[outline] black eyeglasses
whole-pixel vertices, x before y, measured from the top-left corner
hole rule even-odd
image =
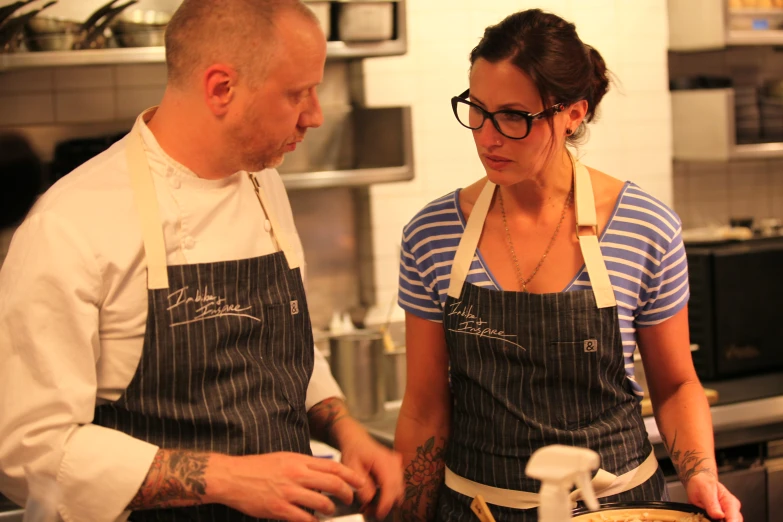
[[[524,111],[508,109],[490,112],[466,99],[471,91],[467,90],[458,96],[453,97],[451,101],[454,114],[461,125],[472,130],[481,129],[487,119],[491,120],[495,128],[504,136],[511,139],[520,140],[528,136],[534,121],[562,111],[566,107],[562,102],[534,114]]]

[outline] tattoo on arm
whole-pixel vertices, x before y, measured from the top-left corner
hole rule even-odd
[[[207,488],[205,473],[208,464],[209,456],[205,454],[188,451],[173,451],[159,450],[155,457],[149,472],[137,494],[128,506],[128,510],[138,510],[159,508],[182,507],[201,504]]]
[[[676,430],[670,445],[665,434],[660,434],[665,447],[669,454],[681,481],[686,488],[691,478],[698,474],[705,473],[717,477],[716,471],[709,466],[711,459],[703,456],[703,452],[692,450],[683,451],[676,447],[677,437]]]
[[[343,401],[337,398],[329,398],[313,406],[308,413],[308,416],[311,432],[314,437],[328,443],[332,440],[331,433],[334,426],[340,421],[348,417],[349,413]]]
[[[445,461],[446,439],[441,437],[440,443],[436,443],[435,437],[430,437],[424,445],[417,448],[416,455],[404,470],[404,480],[406,487],[402,506],[399,511],[400,516],[403,521],[434,520],[436,513],[439,487],[443,480],[445,467]]]

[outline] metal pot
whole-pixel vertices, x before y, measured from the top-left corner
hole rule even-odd
[[[164,46],[165,29],[171,17],[168,12],[149,10],[135,10],[126,13],[116,21],[112,28],[119,44],[124,47],[153,47]]]
[[[403,347],[394,350],[385,352],[385,370],[386,392],[386,399],[389,401],[401,400],[404,395],[407,379],[406,356],[406,349]]]
[[[714,522],[702,508],[689,504],[671,502],[647,501],[635,501],[631,502],[602,503],[598,510],[592,511],[586,508],[578,508],[574,510],[572,521],[577,522],[624,522],[628,520],[652,520],[664,522]]]
[[[5,51],[14,51],[18,49],[22,40],[22,33],[23,29],[28,22],[40,12],[55,4],[57,1],[51,1],[40,8],[26,13],[13,18],[7,19],[0,25],[0,50]],[[2,12],[4,17],[9,17],[15,9]]]
[[[382,334],[378,331],[360,330],[353,333],[330,337],[330,352],[329,361],[332,373],[340,386],[345,396],[347,407],[354,417],[360,420],[374,420],[383,416],[386,397],[386,391],[384,369],[384,359],[385,355]]]
[[[53,51],[103,48],[107,46],[109,34],[107,30],[114,19],[126,8],[138,2],[138,0],[130,0],[123,4],[115,6],[118,0],[111,0],[90,15],[88,19],[84,22],[47,17],[38,17],[30,19],[25,26],[25,44],[31,51]]]

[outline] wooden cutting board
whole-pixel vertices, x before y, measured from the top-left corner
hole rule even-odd
[[[646,417],[647,416],[651,416],[653,413],[652,405],[649,398],[646,398],[641,401],[642,415]],[[717,391],[712,389],[706,389],[705,387],[704,391],[707,398],[709,404],[712,405],[718,401],[719,395]]]

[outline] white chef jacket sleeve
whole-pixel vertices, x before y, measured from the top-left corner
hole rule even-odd
[[[108,522],[127,518],[126,506],[135,495],[147,474],[158,448],[120,432],[91,424],[94,415],[97,387],[96,362],[101,355],[99,336],[99,308],[101,296],[101,270],[86,240],[62,216],[34,211],[16,232],[0,274],[0,407],[0,491],[23,506],[27,495],[25,468],[36,474],[55,479],[61,490],[60,516],[66,521]]]

